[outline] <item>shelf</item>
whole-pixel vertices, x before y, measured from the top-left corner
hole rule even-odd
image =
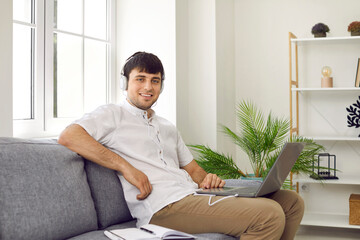
[[[360,40],[360,36],[348,36],[346,37],[334,37],[316,38],[292,38],[291,41],[292,43],[296,43],[298,45],[303,45],[317,43],[336,43],[351,42],[355,42]]]
[[[355,177],[351,178],[349,177],[345,177],[337,176],[340,178],[337,180],[325,180],[321,181],[310,178],[305,178],[293,179],[294,182],[304,183],[321,184],[327,184],[346,185],[360,185],[360,177]]]
[[[358,87],[334,87],[332,88],[291,88],[292,91],[297,92],[295,91],[302,92],[320,91],[328,92],[345,91],[352,91],[357,92],[355,91],[360,91],[360,88]]]
[[[305,212],[304,216],[302,220],[301,225],[308,226],[313,226],[332,227],[345,228],[360,229],[360,225],[350,225],[349,222],[349,215],[333,214],[318,213],[310,212]]]
[[[358,137],[335,137],[327,136],[329,137],[319,136],[306,136],[302,135],[303,137],[315,140],[316,141],[360,141],[360,138]]]

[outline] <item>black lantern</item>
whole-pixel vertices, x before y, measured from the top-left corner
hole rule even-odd
[[[312,169],[314,173],[310,177],[315,179],[317,180],[321,180],[338,179],[338,177],[336,177],[336,156],[328,153],[322,153],[318,155],[317,175],[315,174],[315,170],[314,161],[313,164]],[[323,160],[327,160],[327,168],[325,167],[320,167],[320,161],[324,159],[322,158],[326,158]],[[333,162],[333,168],[331,168],[331,159]],[[332,173],[333,170],[333,175]]]

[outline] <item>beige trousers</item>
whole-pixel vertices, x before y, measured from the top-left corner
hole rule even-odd
[[[257,198],[250,198],[234,197],[225,199],[209,207],[209,196],[190,195],[177,202],[170,204],[153,215],[150,223],[194,234],[197,233],[204,233],[215,232],[241,237],[241,240],[261,239],[268,240],[276,239],[289,240],[294,239],[295,234],[303,216],[304,210],[304,203],[302,199],[296,192],[288,190],[281,190],[265,197]],[[211,203],[224,197],[220,196],[212,197]]]

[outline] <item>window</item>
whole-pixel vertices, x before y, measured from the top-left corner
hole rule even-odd
[[[13,85],[17,86],[14,90],[13,94],[14,100],[13,114],[14,119],[34,119],[34,97],[34,89],[32,88],[34,84],[35,60],[35,54],[36,49],[35,42],[35,36],[37,28],[35,18],[34,0],[14,0],[13,13],[14,22],[13,27]]]
[[[114,0],[14,0],[14,85],[14,135],[22,137],[52,136],[57,134],[75,119],[103,104],[110,102],[116,97],[111,95],[115,69],[114,64]]]

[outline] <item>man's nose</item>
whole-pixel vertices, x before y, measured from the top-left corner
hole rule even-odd
[[[145,81],[144,89],[145,88],[147,90],[151,90],[153,88],[151,80],[149,80]]]

